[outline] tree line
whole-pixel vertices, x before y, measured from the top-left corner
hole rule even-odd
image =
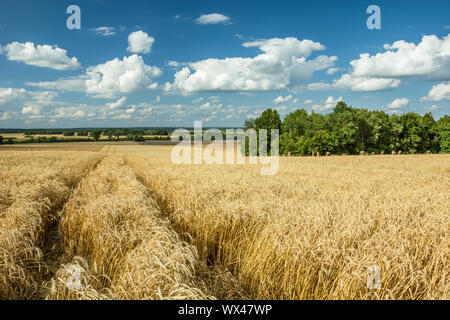
[[[422,116],[416,113],[411,112],[400,115],[394,114],[390,115],[382,111],[351,107],[342,102],[338,102],[332,112],[327,114],[321,114],[300,109],[289,114],[281,121],[277,110],[267,109],[258,118],[245,121],[245,128],[263,129],[280,129],[280,155],[300,155],[305,156],[319,153],[323,155],[328,153],[335,154],[359,154],[363,151],[369,153],[384,153],[399,152],[411,154],[432,152],[433,153],[450,153],[450,118],[447,114],[436,122],[431,113],[426,113]]]
[[[23,132],[26,139],[20,140],[16,138],[5,138],[0,135],[0,144],[40,143],[73,142],[80,142],[99,141],[102,136],[106,136],[111,141],[126,141],[143,142],[146,140],[170,140],[169,130],[165,129],[134,129],[124,128],[114,129],[84,129],[80,130],[72,129],[65,130],[55,129],[29,129],[21,131],[19,130],[14,130],[14,133],[19,133]],[[48,136],[39,136],[39,134],[50,135],[63,135],[64,137]],[[149,135],[153,137],[144,137],[144,135]],[[74,139],[75,134],[79,137]]]

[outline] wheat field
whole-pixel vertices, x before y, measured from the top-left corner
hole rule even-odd
[[[450,220],[450,155],[353,156],[339,157],[281,157],[278,174],[271,176],[260,176],[260,165],[175,165],[170,160],[171,146],[106,145],[99,151],[4,151],[0,153],[0,299],[450,299],[450,293]],[[368,269],[374,266],[380,270],[380,287],[368,287]],[[75,269],[80,275],[78,287],[69,286]]]

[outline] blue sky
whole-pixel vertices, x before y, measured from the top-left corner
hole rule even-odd
[[[63,1],[1,0],[0,8],[0,128],[127,126],[193,126],[194,120],[202,120],[205,126],[241,126],[246,118],[258,116],[265,108],[277,108],[282,116],[299,108],[326,113],[341,99],[350,105],[394,113],[415,112],[422,114],[430,110],[437,119],[450,111],[450,1],[443,1],[194,1]],[[77,4],[81,10],[81,30],[69,30],[66,25],[68,5]],[[369,30],[365,24],[369,16],[365,11],[369,5],[378,5],[381,10],[381,29]]]

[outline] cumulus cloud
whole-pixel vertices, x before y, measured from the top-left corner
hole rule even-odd
[[[54,90],[66,91],[81,92],[86,92],[86,85],[85,80],[88,78],[84,75],[76,77],[63,78],[53,81],[31,82],[25,82],[25,85],[30,86],[44,88]]]
[[[392,44],[384,44],[385,52],[372,55],[367,53],[361,54],[359,58],[350,62],[353,69],[353,75],[359,77],[395,78],[406,77],[414,77],[424,80],[450,80],[450,34],[441,39],[434,35],[425,35],[418,44],[410,43],[403,40],[397,41]]]
[[[204,25],[211,24],[217,24],[221,23],[224,24],[228,24],[232,21],[231,20],[230,18],[222,14],[217,13],[214,13],[210,14],[205,14],[196,19],[196,23]]]
[[[292,95],[289,95],[285,97],[281,96],[276,97],[273,101],[273,103],[278,104],[290,101],[293,98]]]
[[[308,84],[307,89],[312,91],[321,90],[331,90],[335,89],[342,90],[349,90],[357,92],[361,92],[378,91],[390,89],[395,88],[399,86],[402,81],[397,79],[381,78],[361,77],[356,77],[350,74],[344,74],[340,78],[333,81],[333,83],[325,83],[321,82]]]
[[[180,63],[176,61],[168,61],[167,64],[167,66],[171,67],[176,68],[180,67]]]
[[[310,79],[316,71],[326,69],[332,66],[338,58],[334,56],[330,57],[323,55],[319,56],[314,59],[307,59],[313,52],[326,49],[322,44],[308,40],[299,40],[295,38],[273,39],[246,42],[242,45],[247,48],[255,47],[263,52],[252,58],[244,58],[240,57],[220,59],[208,59],[190,63],[176,73],[173,83],[166,83],[165,87],[166,91],[180,91],[184,93],[207,91],[258,91],[286,89],[295,85],[302,81]]]
[[[121,59],[116,58],[105,63],[87,69],[86,75],[88,77],[85,82],[87,89],[87,93],[95,96],[108,98],[115,97],[120,94],[126,94],[135,92],[141,89],[147,88],[152,85],[152,78],[160,76],[162,73],[160,69],[156,67],[152,67],[145,64],[141,56],[135,55]]]
[[[29,91],[25,89],[21,88],[0,88],[0,105],[9,104],[15,105],[22,104],[27,106],[32,104],[34,105],[38,105],[53,104],[53,99],[58,96],[58,93],[53,91]]]
[[[73,119],[77,119],[86,117],[87,113],[86,111],[87,107],[83,105],[80,106],[64,107],[57,108],[52,111],[51,117],[55,119],[62,118]]]
[[[0,104],[4,104],[14,100],[17,99],[24,98],[28,91],[22,88],[0,88]]]
[[[2,50],[10,61],[15,61],[22,62],[28,65],[43,67],[59,70],[73,70],[81,67],[76,57],[69,58],[67,55],[67,51],[58,47],[49,45],[36,45],[32,42],[21,43],[17,42],[13,42],[2,48]]]
[[[89,30],[95,31],[98,34],[104,36],[111,36],[116,34],[115,31],[115,27],[111,27],[103,26],[104,27],[93,28]]]
[[[420,101],[435,101],[450,100],[450,82],[445,82],[433,86],[426,97],[422,97]]]
[[[331,75],[332,75],[341,69],[337,68],[328,68],[330,69],[326,70],[326,74]]]
[[[135,54],[121,59],[117,58],[95,66],[89,67],[85,73],[76,77],[59,79],[55,81],[39,82],[27,82],[26,85],[57,90],[64,90],[78,92],[84,92],[88,95],[98,98],[114,98],[141,90],[148,89],[155,89],[158,84],[153,82],[153,78],[160,76],[162,73],[159,68],[146,65],[141,57]]]
[[[334,108],[338,102],[343,101],[343,100],[342,96],[336,99],[333,98],[335,97],[329,96],[323,105],[313,105],[312,107],[312,111],[316,111],[321,112],[329,110]]]
[[[401,84],[401,79],[411,77],[416,79],[425,81],[446,80],[450,80],[450,34],[441,39],[434,35],[423,36],[421,41],[417,45],[413,43],[409,43],[403,40],[397,41],[392,44],[384,44],[385,51],[374,55],[366,53],[360,54],[359,58],[350,62],[351,67],[351,71],[330,83],[325,83],[321,82],[308,84],[307,89],[312,90],[328,90],[332,89],[358,91],[356,92],[378,91],[396,88]],[[330,68],[325,72],[329,74],[334,73],[336,68]]]
[[[41,107],[39,106],[25,106],[27,107],[23,107],[21,113],[25,115],[38,115],[41,111]]]
[[[131,114],[135,112],[136,111],[136,107],[137,106],[133,105],[131,106],[127,109],[125,111],[126,113]]]
[[[3,121],[12,119],[16,114],[15,112],[10,111],[7,111],[3,112],[0,118],[0,120],[4,120]]]
[[[397,110],[409,105],[410,100],[406,98],[397,98],[386,106],[387,109],[396,110]]]
[[[128,41],[129,47],[128,45],[127,51],[131,52],[132,53],[139,53],[146,54],[151,52],[152,46],[155,40],[154,38],[150,36],[146,33],[142,31],[138,31],[131,33],[128,37]]]
[[[108,103],[106,105],[108,109],[113,110],[121,108],[124,104],[127,98],[124,96],[117,100],[116,102]]]

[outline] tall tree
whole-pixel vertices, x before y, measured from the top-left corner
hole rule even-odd
[[[99,141],[99,139],[101,135],[102,131],[98,130],[92,130],[94,131],[90,132],[90,136],[96,141]]]
[[[450,153],[450,116],[446,115],[445,116],[438,120],[435,125],[438,137],[439,137],[439,147],[442,152],[446,153]]]

